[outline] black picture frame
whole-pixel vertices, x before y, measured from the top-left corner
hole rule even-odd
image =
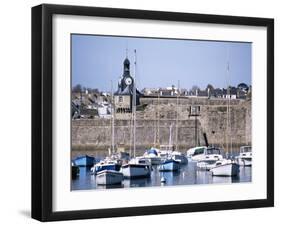
[[[162,214],[188,212],[238,209],[264,207],[270,207],[274,206],[274,20],[266,18],[240,17],[234,16],[211,15],[169,12],[136,10],[128,9],[106,8],[74,6],[43,4],[32,8],[32,218],[43,221],[71,220],[75,219],[98,218],[132,216],[141,215]],[[212,202],[206,203],[162,205],[150,207],[145,206],[141,207],[119,208],[87,210],[78,210],[58,212],[53,212],[52,207],[53,198],[52,191],[52,114],[52,100],[53,96],[52,89],[52,19],[54,14],[74,15],[122,18],[190,22],[229,25],[241,25],[266,27],[267,31],[267,139],[267,198],[263,199],[240,201]]]

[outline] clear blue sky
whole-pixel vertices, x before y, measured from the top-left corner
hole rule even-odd
[[[123,71],[123,62],[126,56],[126,49],[128,46],[128,57],[131,63],[131,75],[133,76],[134,49],[137,49],[137,88],[140,90],[145,87],[152,88],[167,87],[173,84],[177,86],[178,80],[180,81],[180,87],[190,89],[194,85],[198,85],[202,90],[206,88],[207,84],[211,84],[217,88],[226,87],[228,83],[233,86],[243,82],[249,85],[251,84],[251,43],[203,41],[160,39],[121,37],[86,35],[72,35],[72,86],[79,84],[86,87],[97,88],[101,91],[110,91],[111,83],[111,79],[113,82],[113,89],[117,90],[117,82]],[[227,64],[228,60],[230,65],[229,78],[227,80]]]

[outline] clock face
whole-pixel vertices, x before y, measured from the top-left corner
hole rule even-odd
[[[125,79],[125,83],[127,86],[132,84],[132,79],[129,77]]]

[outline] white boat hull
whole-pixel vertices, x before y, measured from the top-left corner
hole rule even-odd
[[[96,180],[97,184],[102,185],[108,185],[121,184],[123,179],[123,174],[120,172],[112,170],[104,170],[102,171],[97,173],[96,178]]]
[[[209,170],[211,171],[213,176],[237,176],[239,173],[239,165],[235,163],[227,163],[225,164],[224,164],[214,167],[211,169]]]
[[[213,161],[208,162],[204,161],[199,161],[201,162],[197,162],[197,168],[201,170],[209,170],[216,166],[216,160],[215,162]]]
[[[124,176],[124,177],[129,178],[136,178],[149,177],[151,173],[151,170],[149,165],[141,164],[124,164],[121,169]]]

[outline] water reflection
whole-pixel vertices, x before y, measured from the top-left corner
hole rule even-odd
[[[121,185],[96,185],[95,175],[92,175],[89,167],[80,167],[80,173],[78,177],[72,179],[71,188],[73,190],[101,189],[118,188],[141,187],[161,186],[184,185],[204,184],[223,183],[251,182],[252,179],[251,174],[251,167],[240,167],[240,171],[239,176],[235,177],[222,177],[212,176],[211,172],[205,171],[197,170],[195,162],[189,162],[188,164],[181,167],[179,171],[175,172],[160,172],[157,166],[153,166],[153,170],[150,178],[128,179],[124,179]],[[166,183],[161,183],[161,177],[165,178]]]

